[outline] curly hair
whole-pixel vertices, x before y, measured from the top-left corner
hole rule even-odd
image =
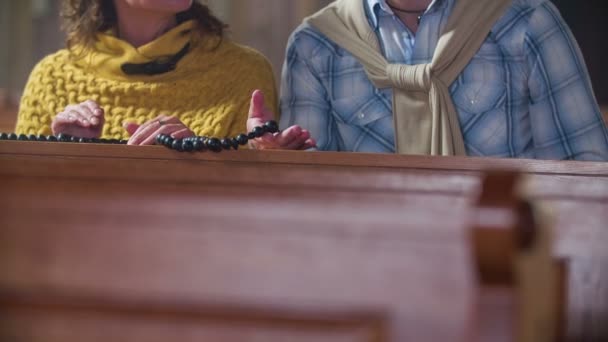
[[[117,23],[117,16],[113,0],[62,0],[61,16],[63,20],[63,28],[67,35],[66,44],[69,50],[76,45],[81,45],[88,48],[95,44],[97,34],[114,28]],[[227,25],[211,13],[209,7],[195,0],[189,10],[177,14],[177,21],[179,23],[189,20],[196,20],[198,23],[198,30],[201,35],[210,34],[223,38]]]

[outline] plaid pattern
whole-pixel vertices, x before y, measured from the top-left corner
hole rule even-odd
[[[477,54],[450,88],[453,100],[458,112],[467,152],[471,156],[568,160],[608,160],[608,131],[594,96],[586,67],[576,42],[554,5],[547,0],[514,0],[513,5],[494,27]],[[391,89],[376,89],[368,79],[362,67],[353,56],[306,23],[291,35],[282,77],[281,127],[297,124],[309,130],[316,139],[320,150],[335,151],[395,153]],[[366,0],[369,23],[375,28],[387,60],[396,63],[418,64],[430,62],[442,30],[456,0],[435,0],[423,16],[415,38],[386,5],[385,0]]]

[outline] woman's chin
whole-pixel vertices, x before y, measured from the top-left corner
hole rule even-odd
[[[168,8],[169,7],[172,11],[176,12],[182,12],[187,10],[190,9],[193,3],[193,0],[166,0],[162,1],[160,2],[164,2]]]
[[[146,9],[151,10],[163,12],[168,12],[177,13],[182,12],[188,10],[192,6],[193,0],[140,0],[139,3],[141,7],[145,7]]]

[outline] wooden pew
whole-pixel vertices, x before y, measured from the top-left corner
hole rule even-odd
[[[466,245],[466,212],[480,191],[481,171],[494,168],[523,170],[530,176],[527,188],[532,199],[555,208],[557,243],[556,255],[570,259],[570,271],[566,329],[569,340],[600,340],[607,336],[605,325],[607,308],[606,243],[608,239],[608,166],[603,164],[309,153],[240,151],[235,153],[184,155],[154,147],[133,149],[122,146],[95,146],[0,142],[0,227],[1,298],[11,314],[0,320],[0,333],[23,333],[18,337],[33,341],[91,341],[124,338],[133,341],[197,340],[254,341],[255,336],[264,341],[447,341],[466,334],[470,327],[471,303],[474,299],[469,251]]]

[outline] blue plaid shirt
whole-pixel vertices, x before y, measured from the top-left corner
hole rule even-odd
[[[608,160],[608,131],[594,96],[586,67],[576,42],[554,5],[549,0],[514,0],[513,5],[494,27],[477,54],[450,88],[454,104],[457,109],[468,156],[480,156],[566,160]],[[303,24],[291,35],[282,79],[281,128],[296,124],[310,130],[320,150],[335,151],[395,153],[391,89],[376,89],[368,79],[361,64],[349,53],[307,24]],[[442,30],[456,0],[435,0],[424,15],[415,37],[396,17],[383,0],[366,0],[369,23],[375,29],[387,60],[394,63],[418,64],[430,62]]]

